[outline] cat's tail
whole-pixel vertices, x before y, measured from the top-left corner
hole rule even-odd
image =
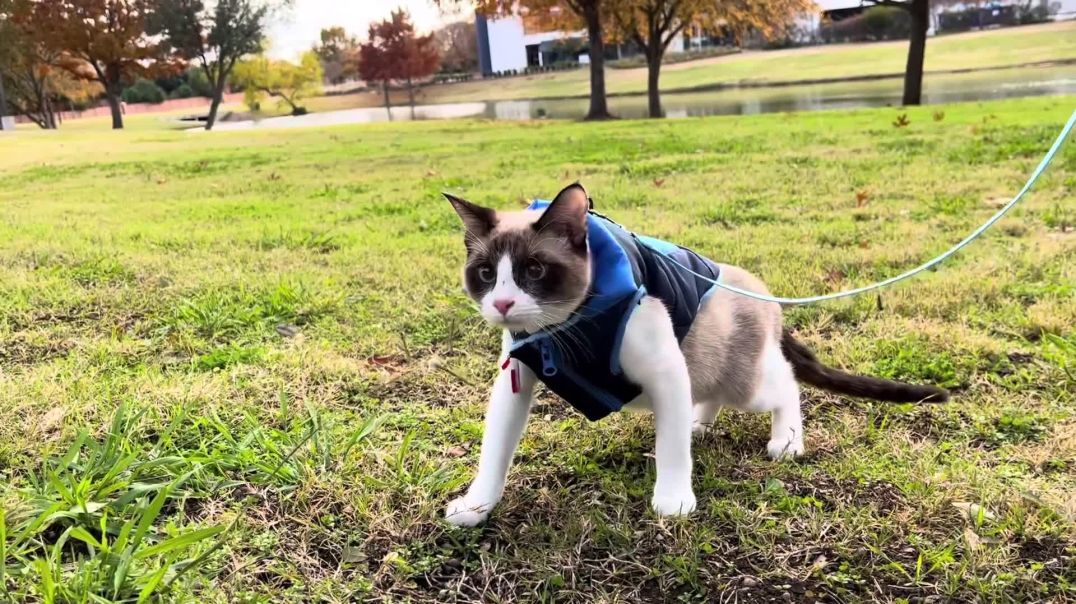
[[[796,340],[786,328],[782,333],[781,345],[784,356],[792,365],[795,377],[799,381],[822,389],[837,393],[889,402],[922,402],[941,403],[949,400],[949,391],[933,386],[908,384],[874,377],[854,375],[823,365],[808,348]]]

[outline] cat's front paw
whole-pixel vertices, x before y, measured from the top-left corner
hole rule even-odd
[[[465,527],[474,527],[486,520],[495,504],[489,503],[474,502],[464,496],[451,501],[446,508],[445,517],[446,521],[456,526]]]
[[[666,493],[661,493],[655,492],[651,501],[652,509],[660,516],[683,516],[692,513],[696,507],[696,498],[691,489],[681,493],[674,492]]]
[[[767,452],[769,457],[774,460],[783,459],[792,459],[803,454],[805,450],[804,443],[802,438],[792,438],[783,437],[771,439],[767,445]]]

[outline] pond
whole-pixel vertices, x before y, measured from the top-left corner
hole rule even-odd
[[[901,101],[902,79],[759,88],[737,88],[718,91],[663,94],[662,101],[667,117],[676,118],[717,115],[745,115],[776,112],[899,106]],[[1051,95],[1076,94],[1076,65],[1058,67],[1018,68],[962,74],[926,75],[924,82],[923,103],[928,104]],[[407,106],[391,108],[391,120],[472,118],[506,120],[557,119],[581,119],[587,111],[587,99],[532,99],[419,105],[412,110]],[[305,127],[390,121],[390,113],[384,108],[363,108],[237,122],[221,122],[215,130]],[[623,118],[646,118],[647,100],[645,95],[610,97],[609,102],[612,113]]]

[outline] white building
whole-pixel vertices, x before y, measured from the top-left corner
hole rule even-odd
[[[491,18],[476,14],[476,28],[478,55],[480,71],[485,75],[511,71],[522,71],[530,67],[539,67],[562,61],[589,63],[586,32],[582,30],[573,32],[559,31],[545,31],[530,29],[523,18],[517,15]],[[679,36],[669,46],[668,53],[682,52],[684,48],[683,38]],[[619,56],[625,50],[626,45],[609,45],[606,50]]]

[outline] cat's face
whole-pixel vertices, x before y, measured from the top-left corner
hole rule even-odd
[[[477,304],[483,318],[490,323],[514,332],[535,332],[567,320],[585,299],[590,282],[590,267],[586,234],[589,200],[582,186],[575,184],[563,190],[545,210],[526,210],[518,212],[497,212],[445,194],[465,224],[467,257],[463,272],[464,289]]]

